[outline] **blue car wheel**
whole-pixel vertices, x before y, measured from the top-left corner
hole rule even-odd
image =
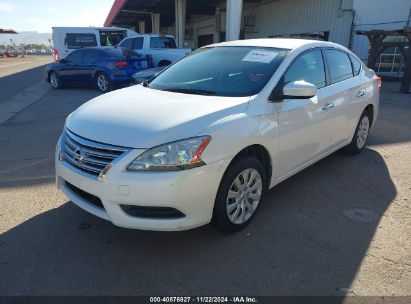
[[[103,73],[99,73],[96,77],[96,83],[97,87],[100,91],[104,93],[110,91],[111,89],[111,83],[110,79],[107,74]]]

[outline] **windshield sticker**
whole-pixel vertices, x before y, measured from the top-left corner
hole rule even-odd
[[[267,63],[265,64],[271,63],[274,58],[278,55],[278,52],[267,51],[259,50],[252,50],[241,60],[243,61],[250,62],[263,63]]]

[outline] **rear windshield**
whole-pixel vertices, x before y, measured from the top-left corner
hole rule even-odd
[[[150,40],[150,48],[177,48],[174,38],[170,37],[151,37]]]
[[[139,55],[135,52],[131,50],[124,48],[109,48],[104,51],[106,55],[107,55],[112,58],[124,58],[130,57],[137,56]]]

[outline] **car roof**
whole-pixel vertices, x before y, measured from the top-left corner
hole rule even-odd
[[[295,49],[300,47],[312,45],[319,46],[326,46],[324,47],[331,46],[335,47],[339,45],[330,42],[326,42],[315,40],[298,39],[280,38],[264,38],[260,39],[255,39],[241,40],[231,41],[213,44],[207,47],[228,46],[241,46],[264,47],[268,47],[288,49]]]

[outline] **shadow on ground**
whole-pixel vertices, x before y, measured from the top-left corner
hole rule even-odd
[[[367,148],[361,156],[351,157],[336,153],[281,184],[270,191],[254,222],[243,231],[230,235],[221,234],[212,227],[208,226],[186,232],[172,233],[148,232],[122,229],[88,214],[69,202],[57,208],[36,216],[0,235],[0,295],[150,295],[157,294],[176,295],[220,294],[237,295],[242,294],[257,295],[346,295],[370,244],[381,217],[397,193],[383,159],[376,151]]]

